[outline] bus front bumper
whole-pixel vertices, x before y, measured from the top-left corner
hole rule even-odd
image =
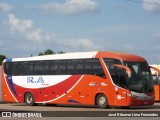
[[[128,98],[130,98],[129,101],[128,100],[130,106],[138,106],[149,105],[153,105],[154,103],[155,96],[153,91],[153,93],[145,94],[146,93],[141,93],[133,92],[132,90],[131,94],[127,94]]]

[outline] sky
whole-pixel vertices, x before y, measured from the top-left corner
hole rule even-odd
[[[35,56],[44,51],[50,49],[56,52],[60,51],[71,52],[98,51],[110,51],[125,52],[135,54],[146,58],[149,64],[160,64],[160,0],[0,0],[0,54],[6,55],[9,58]]]

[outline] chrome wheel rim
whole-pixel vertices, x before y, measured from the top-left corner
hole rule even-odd
[[[29,103],[29,104],[33,102],[33,98],[32,95],[28,95],[27,98],[27,103]]]
[[[105,97],[101,97],[99,100],[99,104],[102,106],[106,104],[106,98]]]

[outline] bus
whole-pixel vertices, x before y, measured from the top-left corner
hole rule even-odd
[[[99,51],[94,52],[80,52],[59,54],[22,58],[4,59],[2,66],[2,95],[3,101],[8,102],[12,102],[25,103],[30,106],[41,103],[46,104],[66,104],[73,105],[71,104],[84,105],[94,105],[100,108],[106,108],[110,106],[114,106],[127,107],[133,106],[152,105],[154,104],[154,89],[153,84],[152,77],[149,65],[145,59],[139,56],[126,53]]]
[[[153,81],[155,94],[155,101],[158,101],[156,102],[160,101],[160,75],[159,77],[160,73],[160,64],[154,64],[150,65],[151,67],[151,72],[153,77]]]

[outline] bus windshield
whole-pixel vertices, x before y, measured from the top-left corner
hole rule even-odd
[[[150,69],[147,63],[148,62],[126,62],[128,61],[124,62],[126,66],[130,68],[132,72],[132,77],[130,78],[128,78],[128,89],[132,91],[138,92],[140,93],[153,92],[154,88],[153,89],[152,77]]]
[[[152,77],[150,69],[147,62],[133,62],[123,61],[123,62],[117,59],[103,58],[105,59],[103,59],[110,73],[113,83],[116,85],[129,90],[140,93],[144,93],[153,92],[154,90],[153,84],[152,81]],[[113,65],[118,64],[127,66],[131,71],[131,77],[128,77],[126,71]]]

